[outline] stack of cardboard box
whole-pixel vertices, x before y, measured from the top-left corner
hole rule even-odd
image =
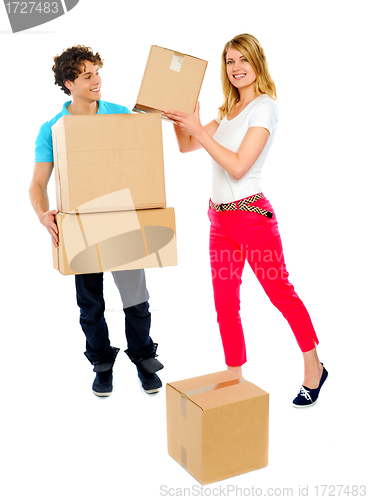
[[[118,270],[177,265],[175,219],[173,208],[166,208],[161,119],[160,114],[116,114],[118,115],[64,116],[52,127],[58,213],[56,217],[59,233],[59,247],[53,250],[54,267],[64,275]]]
[[[177,265],[177,258],[174,208],[166,208],[161,121],[161,110],[174,109],[190,113],[194,111],[207,65],[207,61],[152,45],[135,108],[146,113],[138,114],[63,116],[52,128],[58,213],[56,217],[59,233],[59,248],[53,248],[54,267],[63,274],[73,274]]]

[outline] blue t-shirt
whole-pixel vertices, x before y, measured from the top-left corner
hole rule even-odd
[[[67,108],[71,103],[71,101],[64,103],[62,111],[49,121],[43,124],[40,129],[36,140],[35,157],[35,163],[44,162],[53,162],[53,153],[52,134],[51,127],[64,115],[69,115]],[[99,106],[97,114],[123,114],[130,113],[130,110],[124,106],[99,100]]]

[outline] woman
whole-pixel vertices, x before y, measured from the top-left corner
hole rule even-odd
[[[275,85],[270,75],[263,50],[256,38],[248,34],[243,34],[234,38],[226,44],[222,56],[221,76],[225,103],[219,108],[219,117],[205,126],[201,126],[198,103],[192,115],[170,110],[163,114],[173,121],[180,152],[190,152],[202,147],[212,156],[212,192],[208,214],[211,222],[210,237],[210,254],[215,304],[227,367],[241,375],[243,365],[246,361],[246,352],[240,314],[240,292],[241,276],[246,259],[271,301],[286,318],[295,336],[304,358],[304,381],[299,393],[292,403],[296,408],[314,405],[328,373],[317,357],[316,346],[318,340],[308,313],[288,279],[277,222],[272,206],[262,193],[261,184],[261,170],[273,140],[278,120]]]

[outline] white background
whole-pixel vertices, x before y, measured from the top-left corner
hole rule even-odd
[[[249,361],[244,368],[244,376],[270,393],[270,466],[207,487],[202,496],[218,496],[221,487],[291,488],[298,497],[299,486],[309,485],[308,496],[315,496],[315,484],[364,484],[366,465],[366,380],[367,326],[366,322],[367,240],[366,182],[367,52],[365,1],[244,1],[235,3],[204,0],[137,2],[82,0],[68,15],[24,33],[12,34],[4,9],[0,5],[1,91],[1,164],[4,181],[0,184],[2,289],[0,451],[2,458],[0,492],[4,500],[161,498],[169,493],[200,495],[199,484],[167,454],[165,390],[151,397],[143,392],[133,366],[125,355],[124,315],[110,274],[105,276],[106,313],[112,344],[121,348],[114,370],[114,394],[101,400],[92,394],[93,371],[84,356],[84,338],[79,325],[73,277],[64,277],[53,269],[49,236],[38,221],[29,202],[28,187],[32,174],[35,139],[41,124],[57,114],[68,97],[53,83],[52,57],[75,43],[87,44],[103,56],[105,64],[103,70],[103,99],[133,108],[151,43],[209,60],[200,98],[203,124],[214,118],[222,101],[219,73],[221,52],[226,41],[240,33],[253,33],[263,45],[277,89],[280,120],[278,133],[264,171],[264,191],[277,212],[290,279],[309,310],[320,340],[318,351],[330,374],[317,405],[307,410],[295,410],[291,405],[303,379],[302,357],[290,329],[281,314],[274,309],[247,267],[244,272],[242,295],[242,315]],[[207,210],[210,182],[210,160],[203,150],[184,156],[178,152],[171,123],[163,122],[167,205],[176,208],[179,266],[146,271],[151,300],[152,335],[165,368],[159,373],[164,383],[225,369],[212,296],[208,256],[208,229]],[[49,187],[51,205],[55,207],[53,178]]]

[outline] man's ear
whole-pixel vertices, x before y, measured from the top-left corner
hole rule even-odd
[[[68,80],[67,80],[63,82],[66,88],[70,91],[74,90],[73,89],[73,82],[72,82]]]

